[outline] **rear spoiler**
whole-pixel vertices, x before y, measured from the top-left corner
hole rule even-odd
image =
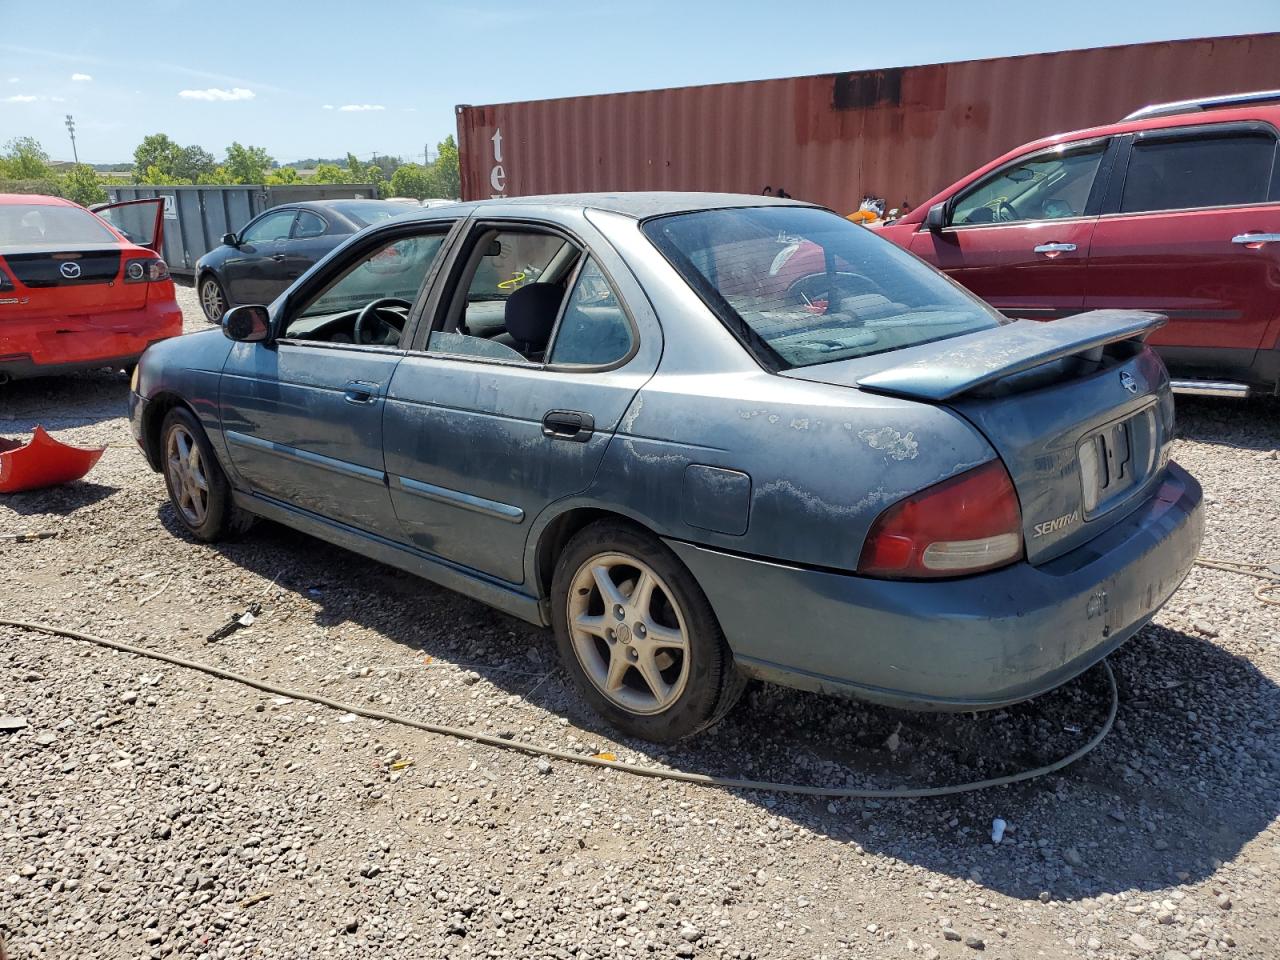
[[[858,386],[870,391],[904,398],[938,402],[946,401],[1002,379],[1056,360],[1126,340],[1142,340],[1168,322],[1164,315],[1126,310],[1097,310],[1048,322],[1022,320],[956,338],[950,342],[937,344],[939,350],[913,362],[871,374],[858,380]]]

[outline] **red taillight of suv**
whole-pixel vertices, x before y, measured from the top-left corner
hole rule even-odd
[[[857,573],[868,576],[895,579],[918,579],[962,576],[1006,565],[1023,556],[1021,508],[1011,479],[1002,462],[996,460],[937,484],[889,507],[875,520],[864,544]]]

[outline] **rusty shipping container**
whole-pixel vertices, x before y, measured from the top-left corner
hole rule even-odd
[[[866,193],[915,206],[971,170],[1019,144],[1046,135],[1111,122],[1148,103],[1251,90],[1280,88],[1280,32],[1130,45],[910,67],[456,108],[464,199],[563,192],[662,189],[762,193],[768,188],[850,213]]]

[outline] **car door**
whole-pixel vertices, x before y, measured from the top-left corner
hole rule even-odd
[[[387,399],[385,446],[391,496],[405,536],[416,548],[511,583],[524,582],[524,550],[530,527],[549,504],[587,489],[624,410],[655,369],[662,344],[659,330],[642,292],[622,262],[581,217],[577,237],[550,227],[491,221],[474,225],[458,252],[435,313],[434,330],[422,330],[414,349],[397,367]],[[521,327],[512,327],[512,307],[531,299],[550,314],[553,334],[542,352]],[[493,314],[504,318],[507,334],[485,325]],[[468,334],[458,330],[469,315]]]
[[[1050,319],[1083,310],[1087,259],[1110,156],[1108,140],[1104,138],[1060,145],[1018,158],[947,200],[942,228],[923,226],[911,239],[909,249],[939,268],[1003,312],[1012,316]]]
[[[299,209],[289,238],[284,245],[283,275],[286,282],[291,284],[349,235],[349,230],[336,223],[329,222],[321,212],[305,209]]]
[[[232,254],[224,261],[223,276],[227,287],[226,292],[231,302],[245,304],[269,304],[287,287],[284,268],[285,246],[298,211],[291,207],[269,210],[246,226],[238,237]]]
[[[274,339],[267,344],[237,343],[228,357],[221,376],[220,412],[231,465],[253,494],[375,534],[399,540],[400,525],[392,508],[383,462],[384,401],[394,370],[405,354],[399,337],[413,335],[410,323],[396,336],[396,316],[410,313],[404,306],[372,316],[365,329],[375,326],[382,333],[367,343],[357,343],[353,324],[361,309],[385,296],[411,304],[417,299],[447,234],[450,222],[400,224],[368,238],[322,273],[310,278],[279,305],[273,321]]]
[[[101,217],[133,243],[149,249],[163,257],[165,197],[157,197],[122,201],[114,203],[94,205],[90,210]]]
[[[1169,315],[1170,323],[1150,338],[1172,367],[1211,370],[1218,376],[1248,371],[1268,327],[1280,313],[1280,187],[1276,172],[1277,135],[1274,128],[1259,121],[1184,126],[1140,132],[1126,139],[1124,155],[1095,232],[1089,262],[1087,307],[1148,309]]]

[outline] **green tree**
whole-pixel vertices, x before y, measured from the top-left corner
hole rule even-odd
[[[86,164],[75,164],[61,180],[62,195],[85,206],[95,203],[102,203],[108,200],[107,192],[103,188],[93,167]]]
[[[194,183],[203,176],[213,172],[217,165],[215,158],[212,154],[197,145],[189,145],[180,149],[175,166],[172,172],[174,176],[187,180]]]
[[[0,175],[16,179],[50,179],[54,176],[49,165],[49,157],[37,140],[31,137],[20,137],[11,139],[5,144],[3,154],[0,154]]]
[[[349,170],[330,163],[321,163],[315,168],[312,181],[316,183],[329,184],[351,183]]]
[[[420,164],[412,163],[400,166],[393,174],[390,181],[390,196],[411,197],[417,199],[425,199],[433,196],[434,178],[430,169]]]
[[[437,145],[437,156],[432,165],[435,192],[434,196],[447,199],[460,199],[460,177],[459,152],[453,135],[449,135]]]
[[[265,183],[272,185],[295,184],[301,182],[297,170],[291,167],[282,167],[268,173]]]
[[[157,165],[153,164],[145,168],[141,174],[136,177],[137,182],[152,185],[189,185],[191,180],[176,176]]]
[[[246,146],[234,141],[226,150],[225,168],[236,184],[262,184],[274,162],[264,148],[250,145]]]
[[[201,185],[231,185],[235,182],[227,168],[225,166],[219,165],[211,171],[199,176],[197,183]]]
[[[173,178],[180,176],[179,167],[182,160],[183,148],[166,134],[157,133],[146,136],[134,152],[134,165],[135,173],[143,182],[154,183],[168,183]],[[155,171],[156,180],[146,179],[152,175],[152,167]]]

